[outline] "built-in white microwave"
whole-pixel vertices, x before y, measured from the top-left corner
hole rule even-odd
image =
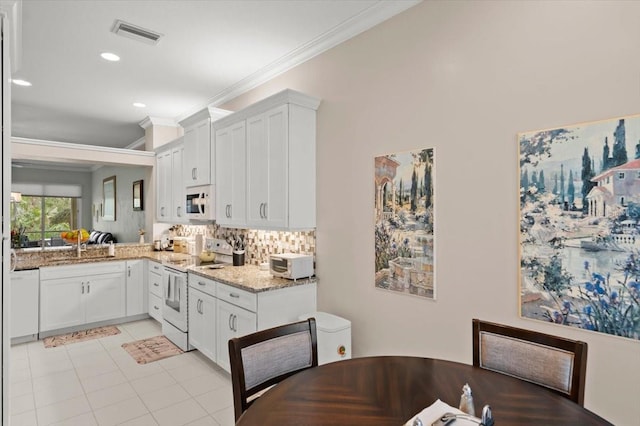
[[[213,185],[188,187],[186,191],[186,215],[189,220],[211,221],[215,220],[215,211],[214,202],[215,198]]]

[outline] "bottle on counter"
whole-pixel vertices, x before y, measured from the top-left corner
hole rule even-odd
[[[113,243],[113,241],[111,241],[108,248],[108,256],[113,257],[115,257],[115,246]]]
[[[459,409],[463,412],[471,416],[475,416],[475,411],[473,398],[470,386],[467,384],[465,384],[462,389],[462,396],[461,394]]]

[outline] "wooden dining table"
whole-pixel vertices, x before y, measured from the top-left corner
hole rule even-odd
[[[461,363],[435,359],[399,356],[379,356],[356,358],[330,363],[298,373],[281,382],[259,397],[238,420],[237,426],[302,425],[388,425],[401,426],[438,399],[454,407],[458,407],[463,386],[467,383],[471,387],[477,416],[481,413],[483,406],[489,403],[496,426],[522,425],[606,425],[610,423],[581,406],[562,396],[543,387],[502,374]]]

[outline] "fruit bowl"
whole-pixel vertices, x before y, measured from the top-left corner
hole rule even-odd
[[[80,243],[86,243],[89,239],[89,233],[84,229],[80,229],[82,230],[63,231],[60,235],[64,242],[71,244],[78,244],[78,235],[80,235]]]

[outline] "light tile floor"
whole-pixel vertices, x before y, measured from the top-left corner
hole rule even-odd
[[[234,424],[232,388],[229,374],[224,371],[197,351],[193,351],[141,366],[120,346],[124,343],[162,334],[160,324],[152,319],[119,325],[120,334],[113,336],[46,349],[41,340],[12,346],[10,362],[10,426],[43,426],[50,425],[79,426],[107,426],[116,425],[139,426],[225,426]]]

